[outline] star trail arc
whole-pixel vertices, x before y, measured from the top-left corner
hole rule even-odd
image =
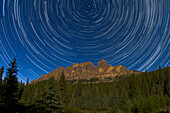
[[[159,65],[165,67],[170,65],[169,59],[170,59],[169,51],[170,33],[170,0],[23,0],[1,0],[0,5],[0,64],[6,66],[13,58],[17,58],[19,69],[19,80],[26,81],[26,78],[30,78],[30,80],[37,78],[41,75],[52,71],[59,66],[65,67],[77,63],[91,61],[96,65],[98,61],[105,59],[111,65],[124,65],[129,69],[143,71],[146,69],[149,71],[157,69]]]

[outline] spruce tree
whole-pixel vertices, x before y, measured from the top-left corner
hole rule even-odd
[[[81,83],[82,85],[81,81],[77,81],[79,82],[76,84],[75,92],[74,93],[74,97],[79,97],[83,94],[82,93]]]
[[[170,74],[167,78],[167,80],[165,86],[165,92],[170,98]]]
[[[159,101],[161,108],[164,108],[166,105],[166,101],[164,95],[163,97],[163,93],[161,93],[160,97],[160,101],[159,99],[160,103]]]
[[[80,99],[80,98],[82,95],[81,83],[79,80],[75,87],[74,92],[71,99],[70,105],[74,107],[78,106]]]
[[[4,66],[2,66],[0,70],[0,103],[2,102],[3,94],[3,90],[4,92],[3,88],[3,84],[2,79],[4,71]]]
[[[24,91],[25,83],[22,83],[22,80],[19,84],[19,88],[18,86],[19,92],[19,101],[21,99],[23,91]]]
[[[143,87],[142,85],[143,90],[142,88],[144,95],[144,96],[148,97],[149,95],[149,91],[148,82],[147,84],[146,80],[143,81]]]
[[[43,112],[47,113],[45,112],[52,113],[63,113],[64,111],[64,106],[62,102],[61,95],[59,87],[59,85],[54,82],[56,81],[52,78],[50,78],[49,82],[50,82],[48,86],[43,90],[40,96],[36,102],[35,104],[38,106],[38,111],[36,112]]]
[[[138,96],[138,90],[137,92],[138,86],[139,85],[137,80],[134,74],[130,77],[129,82],[129,89],[128,94],[129,92],[129,97],[132,99]]]
[[[63,103],[66,105],[68,104],[67,93],[67,84],[65,78],[64,72],[63,71],[61,77],[60,75],[59,86],[62,98]]]
[[[78,107],[80,106],[80,108],[85,109],[90,109],[94,108],[93,97],[89,89],[90,88],[86,88],[83,92],[81,98],[78,102],[77,108]]]
[[[123,88],[122,93],[120,97],[119,107],[123,109],[126,105],[127,104],[129,103],[127,103],[129,98],[128,95],[127,91],[124,89]]]
[[[4,71],[4,66],[2,66],[0,70],[0,85],[2,85],[2,79]]]
[[[117,89],[115,84],[113,84],[110,97],[109,98],[109,107],[110,107],[113,108],[111,107],[117,108],[119,104],[119,93]]]
[[[11,106],[15,106],[18,102],[18,81],[17,74],[18,70],[17,67],[18,69],[17,65],[16,60],[15,58],[13,62],[12,60],[10,64],[9,63],[9,68],[7,70],[6,77],[4,79],[4,87],[5,85],[4,89],[5,87],[4,94],[4,103],[10,106],[11,108]]]
[[[27,78],[26,86],[27,85],[29,84],[29,78]]]
[[[98,87],[94,84],[93,84],[91,93],[92,95],[93,107],[96,108],[101,106],[102,105],[101,100],[100,96],[101,98]]]
[[[138,102],[135,98],[133,104],[132,108],[132,112],[135,113],[140,113],[140,107]]]

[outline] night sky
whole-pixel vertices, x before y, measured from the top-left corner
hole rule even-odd
[[[101,60],[105,58],[109,65],[115,66],[120,65],[126,66],[128,69],[142,71],[146,70],[151,71],[157,69],[159,65],[162,67],[170,66],[170,0],[0,0],[0,66],[4,65],[6,69],[8,65],[15,57],[17,60],[19,71],[18,76],[19,80],[26,81],[27,77],[31,80],[39,78],[42,75],[54,70],[59,66],[68,67],[66,66],[71,66],[75,63],[80,63],[90,61],[96,65]]]

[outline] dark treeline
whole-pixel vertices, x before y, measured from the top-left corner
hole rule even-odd
[[[2,79],[4,69],[2,66],[0,73],[1,77],[0,90],[0,111],[6,112],[10,113],[9,110],[13,112],[26,113],[61,113],[94,113],[98,112],[103,113],[132,113],[153,113],[157,112],[163,113],[170,112],[170,67],[162,69],[159,66],[159,70],[148,72],[143,73],[135,75],[122,76],[118,78],[113,82],[107,83],[95,83],[92,81],[85,84],[79,81],[74,85],[67,82],[63,72],[59,81],[54,80],[54,78],[34,84],[29,84],[27,79],[27,85],[18,82],[17,77],[17,69],[16,60],[14,59],[11,63],[3,80]]]
[[[6,76],[2,80],[4,73],[4,67],[2,66],[0,70],[0,112],[3,113],[14,113],[18,111],[22,111],[20,110],[22,109],[24,105],[19,102],[21,99],[22,94],[24,90],[25,84],[26,83],[22,83],[22,80],[19,84],[17,76],[18,71],[17,62],[16,64],[16,59],[13,60],[15,61],[11,61],[10,65],[9,63],[9,68],[7,68]]]

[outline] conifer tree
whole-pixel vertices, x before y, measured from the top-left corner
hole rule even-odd
[[[111,94],[109,100],[109,107],[116,107],[114,108],[118,107],[119,103],[119,93],[117,89],[115,83],[112,87]]]
[[[94,84],[92,87],[92,93],[91,91],[92,95],[93,106],[94,108],[102,106],[101,105],[101,98],[99,97],[101,97],[97,86]]]
[[[12,60],[10,64],[9,63],[9,68],[7,70],[6,77],[4,79],[5,86],[4,89],[5,87],[4,96],[4,103],[5,103],[10,106],[15,106],[18,102],[18,81],[17,74],[18,70],[17,67],[18,69],[17,65],[16,60],[15,58],[13,62]]]
[[[138,93],[137,88],[138,90],[138,85],[139,85],[134,74],[130,77],[129,82],[129,90],[128,94],[129,92],[129,97],[132,98],[133,98],[137,97]]]
[[[123,88],[122,93],[120,97],[120,101],[119,104],[120,108],[123,108],[127,105],[125,104],[129,104],[127,103],[129,98],[128,95],[127,91],[124,89]]]
[[[161,93],[160,98],[160,103],[159,101],[161,108],[164,108],[166,105],[166,101],[164,95],[163,97],[163,93]]]
[[[143,82],[143,87],[142,88],[144,89],[142,89],[145,96],[148,97],[149,95],[149,89],[148,84],[145,79]]]
[[[122,110],[126,112],[127,113],[131,113],[131,108],[130,101],[128,99],[125,103],[125,104],[122,108]]]
[[[77,81],[79,82],[77,83],[75,88],[74,97],[80,97],[82,94],[81,81]]]
[[[165,85],[166,82],[166,77],[164,72],[159,65],[159,80],[161,88],[162,91],[165,96],[165,92],[166,88],[165,90],[166,86],[165,87],[166,83]]]
[[[23,91],[24,91],[25,83],[21,83],[23,82],[21,81],[18,86],[20,87],[18,87],[19,91],[19,97],[18,97],[20,101]]]
[[[78,106],[79,103],[78,103],[80,100],[80,98],[82,95],[81,83],[79,80],[78,83],[77,83],[75,88],[74,91],[74,92],[71,99],[70,105],[74,107]]]
[[[67,93],[67,85],[64,73],[63,71],[61,77],[60,75],[59,86],[62,98],[63,103],[67,105],[68,104]]]
[[[4,71],[4,66],[2,66],[0,70],[0,102],[2,102],[3,94],[3,90],[4,92],[3,88],[3,84],[2,79]]]
[[[76,106],[80,107],[79,106],[83,109],[91,109],[95,106],[92,105],[94,105],[93,101],[93,97],[89,89],[90,88],[86,88],[83,92],[80,100],[78,103],[80,103]]]
[[[102,88],[103,83],[101,81],[99,85],[98,83],[97,91],[98,89],[97,93],[98,91],[100,98],[99,96],[100,100],[100,106],[103,107],[108,107],[108,99],[110,98],[106,95],[106,91],[105,93],[103,86]]]
[[[2,85],[2,79],[4,71],[4,66],[2,66],[0,70],[0,85]]]
[[[132,108],[132,112],[135,113],[140,113],[140,107],[138,102],[135,98],[133,104]]]
[[[161,66],[159,64],[159,71],[161,71]]]
[[[29,84],[29,78],[27,78],[26,86],[27,85]]]
[[[40,110],[37,112],[43,112],[47,113],[45,112],[52,113],[63,113],[64,111],[64,106],[62,102],[61,95],[59,87],[59,85],[55,83],[55,82],[54,78],[50,78],[49,82],[50,82],[48,86],[43,90],[40,96],[36,102],[35,104],[38,106],[38,110]]]
[[[168,75],[166,76],[168,76],[167,79],[165,86],[165,92],[169,97],[170,99],[170,74]]]

